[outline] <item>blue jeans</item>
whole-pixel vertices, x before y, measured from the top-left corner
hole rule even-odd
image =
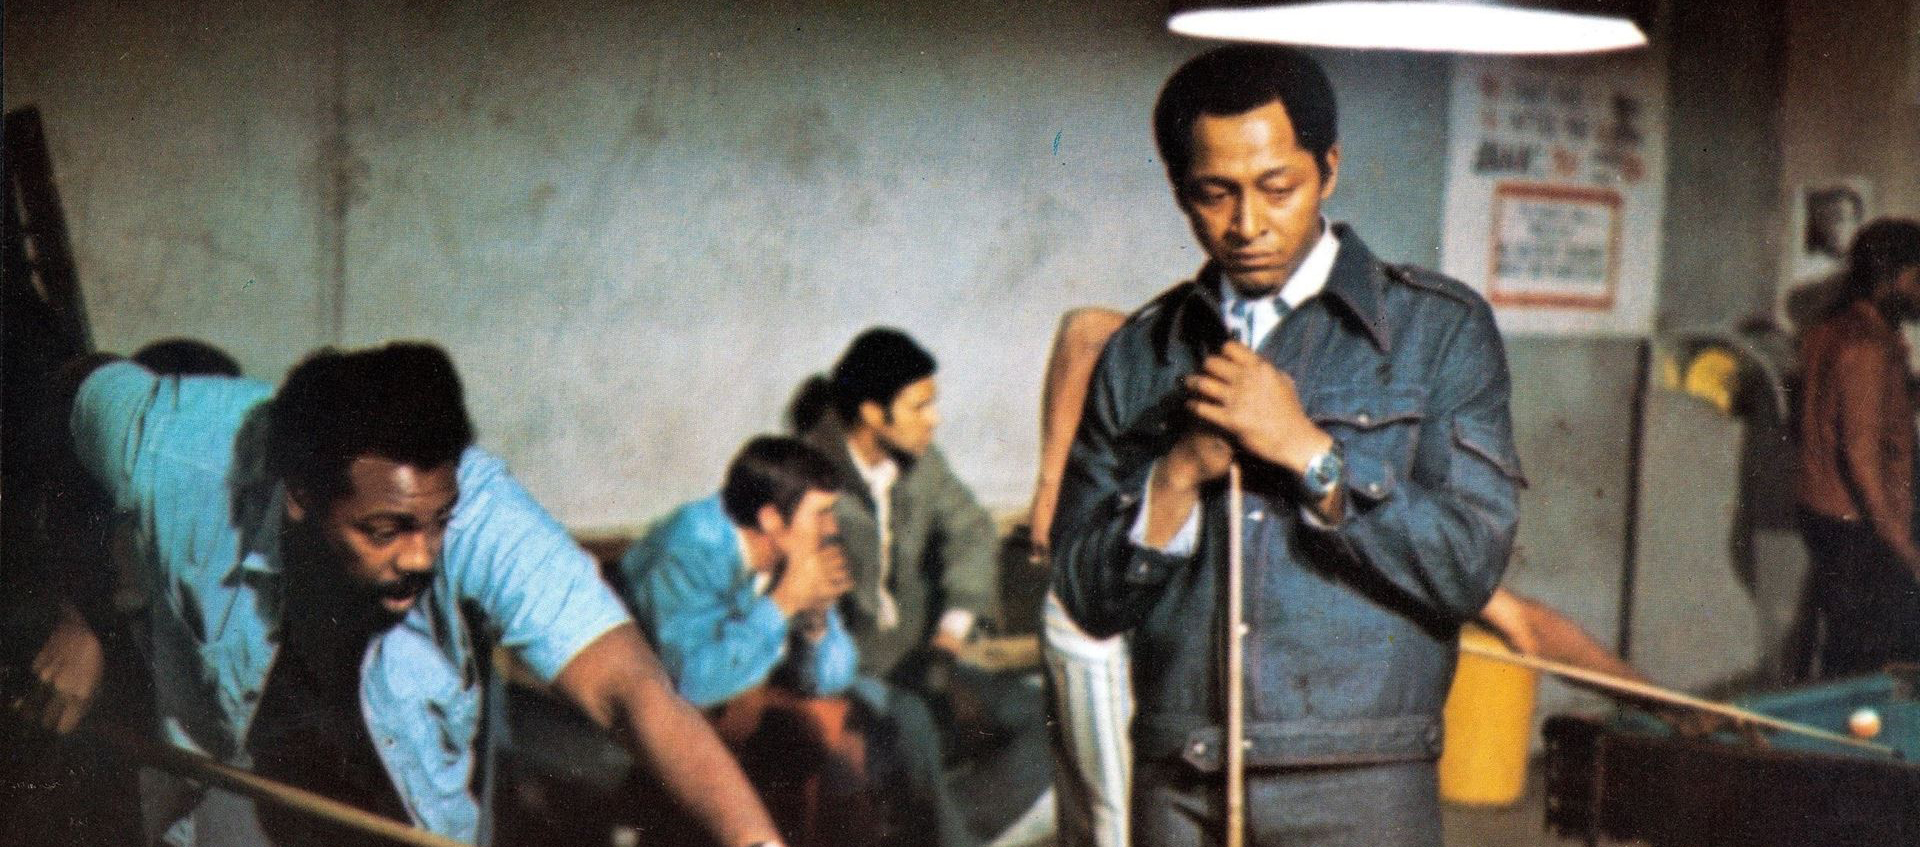
[[[1258,771],[1247,773],[1247,843],[1259,847],[1441,847],[1436,764],[1430,760],[1378,765]],[[1131,830],[1135,847],[1214,847],[1223,843],[1224,774],[1198,771],[1180,758],[1136,763]]]

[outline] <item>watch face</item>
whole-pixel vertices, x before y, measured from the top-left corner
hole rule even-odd
[[[1303,477],[1303,482],[1311,495],[1317,498],[1324,497],[1332,491],[1338,483],[1344,469],[1344,463],[1337,449],[1322,453],[1310,462]]]

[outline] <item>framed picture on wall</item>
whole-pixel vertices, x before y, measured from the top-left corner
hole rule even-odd
[[[1873,215],[1873,183],[1863,177],[1844,177],[1811,182],[1798,186],[1789,218],[1791,229],[1786,235],[1794,251],[1794,275],[1797,280],[1827,275],[1840,268],[1855,232]]]

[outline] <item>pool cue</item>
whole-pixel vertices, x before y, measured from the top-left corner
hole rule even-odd
[[[1784,720],[1732,705],[1699,698],[1666,688],[1494,647],[1461,643],[1461,652],[1541,671],[1622,694],[1718,715],[1742,722],[1859,748],[1898,759],[1903,756],[1890,746],[1867,741],[1800,723]]]
[[[98,725],[89,728],[92,732],[129,759],[185,777],[218,786],[250,798],[267,802],[361,832],[376,835],[410,847],[472,847],[466,843],[366,811],[313,792],[275,781],[174,746],[145,738],[118,726]]]
[[[1228,570],[1226,630],[1227,664],[1227,692],[1224,760],[1226,776],[1225,816],[1226,820],[1225,847],[1244,847],[1246,842],[1245,739],[1245,673],[1244,641],[1247,631],[1244,606],[1244,565],[1242,509],[1243,495],[1240,464],[1236,461],[1228,467]]]

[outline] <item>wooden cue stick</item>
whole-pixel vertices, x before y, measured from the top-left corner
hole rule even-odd
[[[93,732],[129,758],[186,777],[206,782],[257,800],[263,800],[294,811],[413,847],[472,847],[466,843],[369,812],[310,791],[265,778],[174,746],[149,739],[117,726],[100,725],[91,728]]]
[[[1732,705],[1699,698],[1666,688],[1536,657],[1512,652],[1503,648],[1463,643],[1459,647],[1462,652],[1498,661],[1527,667],[1623,694],[1719,715],[1739,721],[1846,745],[1901,759],[1901,754],[1890,746],[1867,741],[1800,723],[1784,720]]]
[[[1224,760],[1226,775],[1226,824],[1225,847],[1244,847],[1246,839],[1245,778],[1245,668],[1244,641],[1247,631],[1244,615],[1244,565],[1242,509],[1243,495],[1240,465],[1235,461],[1228,468],[1228,608],[1226,633],[1227,651],[1227,692]]]

